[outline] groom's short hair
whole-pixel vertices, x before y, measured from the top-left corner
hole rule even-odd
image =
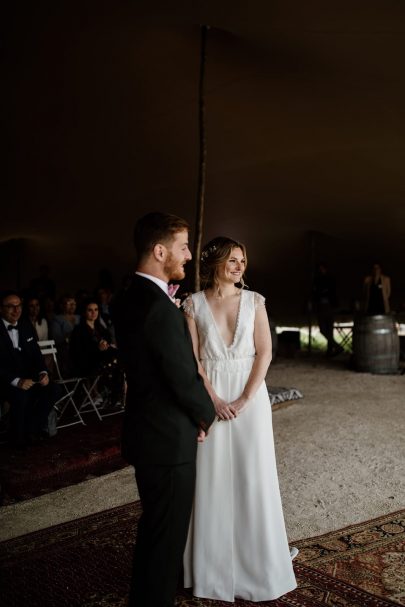
[[[152,212],[144,216],[137,221],[134,231],[134,244],[138,260],[140,260],[152,252],[156,244],[169,244],[175,234],[189,229],[189,224],[183,219],[175,215],[158,212]]]

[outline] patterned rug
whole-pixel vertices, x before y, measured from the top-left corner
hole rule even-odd
[[[59,430],[56,436],[41,443],[33,445],[25,452],[19,452],[6,445],[0,445],[0,483],[2,487],[2,501],[5,505],[39,496],[76,483],[120,469],[126,465],[120,454],[120,441],[122,421],[122,415],[107,417],[100,421],[94,416],[89,415],[86,420],[86,426],[77,425]]]
[[[140,513],[140,503],[130,504],[4,542],[0,545],[1,589],[1,607],[122,607],[126,604],[130,575],[130,565],[137,520]],[[283,607],[381,607],[405,605],[405,510],[385,517],[297,543],[300,553],[294,564],[298,585],[296,590],[275,601],[255,603],[239,600],[234,603],[236,607],[258,606]],[[178,607],[229,607],[230,603],[193,598],[188,591],[179,590],[177,600]]]
[[[350,584],[371,594],[396,603],[400,605],[405,605],[405,510],[393,514],[380,517],[371,521],[356,525],[309,540],[300,541],[296,545],[301,549],[296,561],[343,584]]]
[[[267,388],[271,405],[273,411],[283,407],[289,404],[293,401],[303,398],[303,394],[299,390],[295,388],[290,388],[269,386]]]

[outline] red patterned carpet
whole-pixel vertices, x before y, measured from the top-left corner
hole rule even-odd
[[[370,521],[356,525],[306,541],[297,543],[300,553],[297,560],[314,569],[340,582],[350,584],[371,594],[393,601],[398,604],[405,605],[405,510]]]
[[[98,476],[120,469],[126,465],[120,454],[120,442],[122,415],[107,417],[100,421],[94,416],[88,415],[86,419],[86,426],[76,425],[61,429],[55,437],[31,447],[24,453],[15,451],[6,445],[0,445],[0,480],[4,505],[34,497]]]
[[[140,506],[137,502],[4,542],[0,545],[1,585],[1,606],[6,607],[122,607],[126,605],[133,543]],[[319,537],[297,542],[301,552],[294,564],[299,586],[296,590],[275,601],[255,603],[239,600],[234,605],[238,607],[256,606],[283,607],[382,607],[405,605],[405,510],[388,516]],[[177,599],[178,607],[229,607],[230,603],[193,598],[188,592],[180,590]]]

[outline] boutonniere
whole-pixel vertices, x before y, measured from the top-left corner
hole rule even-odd
[[[179,284],[169,284],[168,287],[168,293],[170,298],[173,302],[179,309],[181,301],[180,299],[175,297],[176,293],[178,290],[180,286]]]

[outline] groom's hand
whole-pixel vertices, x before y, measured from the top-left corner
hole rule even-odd
[[[204,441],[206,437],[206,432],[201,428],[200,427],[197,439],[198,442],[200,443],[204,442]]]

